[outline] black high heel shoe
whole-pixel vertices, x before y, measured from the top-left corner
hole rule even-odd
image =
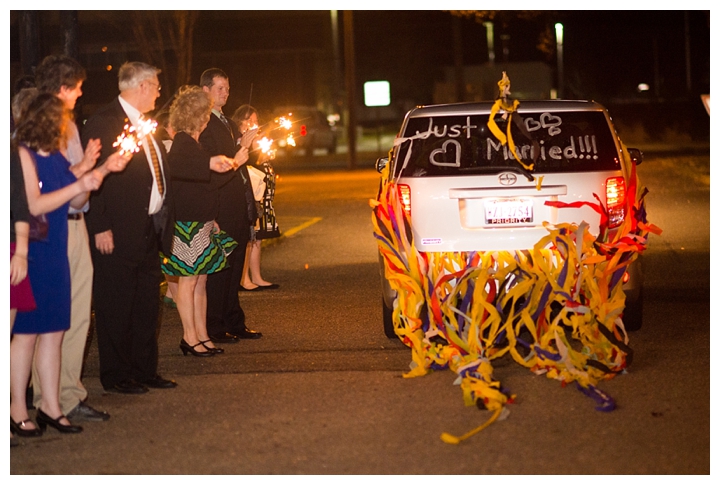
[[[207,349],[201,342],[199,342],[191,347],[183,338],[180,343],[180,349],[185,357],[189,353],[194,356],[199,357],[212,357],[216,353],[209,350],[202,352],[195,350],[195,348],[201,345]]]
[[[220,354],[224,353],[224,349],[223,348],[215,347],[209,347],[205,344],[209,342],[210,342],[210,340],[206,340],[204,341],[200,341],[200,345],[201,344],[209,351],[216,354]]]
[[[44,432],[49,425],[62,433],[80,433],[84,429],[80,426],[69,424],[71,425],[65,425],[59,422],[63,418],[67,418],[61,414],[58,418],[54,419],[51,418],[38,407],[36,418],[39,428]]]
[[[37,426],[33,429],[28,429],[24,427],[27,423],[32,423],[32,420],[23,420],[18,423],[15,423],[11,416],[11,424],[10,428],[13,433],[17,436],[24,437],[37,437],[42,436],[43,432]]]

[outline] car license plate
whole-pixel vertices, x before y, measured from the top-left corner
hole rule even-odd
[[[496,199],[485,199],[485,208],[486,224],[491,225],[520,224],[523,223],[529,223],[533,221],[533,207],[531,198],[500,198]]]

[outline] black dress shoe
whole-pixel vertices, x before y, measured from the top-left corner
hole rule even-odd
[[[15,423],[11,416],[11,422],[10,426],[11,432],[18,436],[23,437],[37,437],[42,436],[43,432],[37,426],[33,428],[28,428],[26,427],[28,423],[34,425],[34,423],[28,419],[29,420],[23,420],[18,423]]]
[[[67,418],[73,421],[92,421],[96,422],[105,421],[110,420],[110,416],[107,412],[96,410],[82,401],[67,414]]]
[[[166,389],[173,388],[177,387],[177,383],[174,381],[165,379],[158,375],[148,380],[142,381],[142,384],[150,388],[161,389]]]
[[[209,351],[210,350],[200,351],[196,350],[196,347],[201,347],[207,349],[201,341],[191,347],[183,338],[180,343],[180,348],[184,356],[189,354],[196,357],[211,357],[215,355],[215,352]]]
[[[262,333],[257,331],[251,330],[246,328],[237,333],[237,338],[242,339],[258,339],[262,337]]]
[[[238,340],[238,336],[225,332],[218,334],[214,335],[210,335],[210,340],[215,343],[236,343]]]
[[[145,386],[131,379],[128,379],[121,381],[112,386],[104,387],[104,390],[108,392],[127,394],[142,394],[148,392],[148,388]]]
[[[207,351],[211,352],[215,354],[220,354],[224,353],[224,349],[219,347],[208,347],[206,344],[210,342],[210,340],[206,340],[204,341],[200,341],[200,344],[207,349]]]
[[[61,415],[57,418],[54,419],[49,416],[40,409],[38,408],[36,418],[39,428],[44,432],[48,425],[54,428],[61,433],[70,433],[74,434],[82,432],[83,428],[80,426],[70,424],[66,425],[60,423],[60,420],[65,417],[67,419],[65,416]]]

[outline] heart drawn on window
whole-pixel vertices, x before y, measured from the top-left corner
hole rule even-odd
[[[430,161],[432,165],[439,166],[456,167],[460,167],[461,150],[461,146],[459,142],[455,140],[448,140],[443,143],[442,148],[434,149],[430,154]],[[436,161],[435,157],[439,154],[443,154],[442,160],[446,158],[444,155],[448,152],[448,145],[454,145],[455,161],[453,162]]]
[[[547,128],[549,136],[554,136],[561,133],[560,127],[562,123],[562,119],[558,116],[545,112],[540,115],[540,122],[528,117],[524,119],[525,125],[528,132],[539,130],[541,128]]]
[[[554,136],[560,133],[562,131],[559,127],[562,123],[562,119],[558,116],[552,115],[549,113],[543,113],[540,118],[541,123],[543,128],[548,128],[548,133],[550,136]]]
[[[541,126],[540,122],[536,121],[533,119],[528,117],[524,119],[525,124],[527,131],[531,132],[537,130],[541,128]]]

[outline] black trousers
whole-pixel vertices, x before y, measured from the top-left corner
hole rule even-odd
[[[158,250],[148,251],[143,261],[135,262],[112,254],[103,256],[91,243],[91,251],[94,269],[93,288],[93,305],[95,312],[95,324],[97,333],[101,383],[106,389],[126,379],[141,381],[153,378],[157,374],[159,321],[159,287],[162,277]]]
[[[219,272],[208,275],[206,286],[207,298],[207,329],[210,336],[221,334],[227,332],[236,335],[246,329],[244,312],[240,304],[238,295],[240,288],[247,245],[247,241],[239,242],[238,247],[229,255],[228,260],[229,267]]]

